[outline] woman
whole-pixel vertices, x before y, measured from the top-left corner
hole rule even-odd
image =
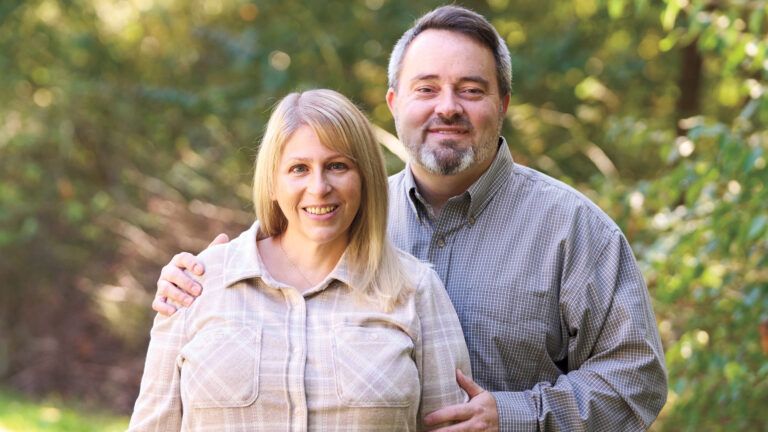
[[[467,395],[457,386],[455,370],[470,372],[467,350],[456,314],[435,272],[414,258],[393,248],[386,237],[387,181],[381,153],[366,117],[344,96],[327,89],[288,94],[273,111],[258,154],[254,179],[254,199],[258,222],[232,242],[205,250],[201,255],[207,273],[199,279],[204,293],[189,307],[169,317],[156,317],[141,386],[129,430],[249,430],[420,430],[422,416],[440,407],[467,401]]]

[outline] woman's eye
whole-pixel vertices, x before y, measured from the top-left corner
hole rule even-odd
[[[295,165],[291,167],[289,171],[292,173],[299,174],[303,173],[307,171],[307,167],[304,165]]]
[[[333,162],[328,165],[329,170],[339,171],[347,169],[347,165],[345,163],[341,162]]]

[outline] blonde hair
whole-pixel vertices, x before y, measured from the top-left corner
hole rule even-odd
[[[307,126],[315,133],[323,145],[352,159],[357,165],[361,180],[361,198],[359,210],[349,229],[349,244],[347,250],[348,266],[353,276],[353,292],[378,302],[386,310],[391,310],[412,288],[400,264],[396,251],[389,241],[386,233],[388,206],[387,177],[382,153],[367,117],[346,97],[332,90],[318,89],[288,94],[276,106],[270,118],[257,155],[254,178],[253,197],[256,213],[262,232],[269,237],[281,234],[286,230],[287,220],[276,202],[271,198],[275,186],[276,168],[285,144],[300,127]]]

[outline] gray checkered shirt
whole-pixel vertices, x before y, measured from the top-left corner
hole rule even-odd
[[[644,430],[656,417],[666,400],[667,384],[663,352],[646,286],[628,243],[616,224],[586,197],[570,187],[539,172],[514,163],[503,137],[496,158],[487,172],[464,193],[449,200],[436,218],[418,192],[409,167],[390,178],[390,236],[398,247],[434,265],[458,313],[467,343],[475,380],[496,397],[502,431],[605,431]]]

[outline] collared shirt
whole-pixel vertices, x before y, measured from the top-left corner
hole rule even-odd
[[[391,312],[384,313],[379,306],[362,300],[350,293],[350,278],[344,256],[324,282],[304,294],[273,279],[263,266],[256,244],[258,223],[229,244],[213,247],[199,255],[207,269],[200,281],[204,292],[190,308],[183,308],[171,317],[156,316],[140,390],[129,431],[260,431],[372,431],[417,430],[421,416],[441,407],[469,400],[456,383],[456,368],[471,374],[467,350],[456,314],[434,270],[399,251],[400,260],[416,289]]]
[[[467,342],[475,380],[495,395],[502,430],[561,431],[620,431],[645,429],[655,418],[665,402],[667,390],[664,357],[648,292],[628,243],[616,224],[588,199],[574,189],[535,170],[515,164],[504,139],[490,168],[464,193],[449,200],[436,218],[420,195],[409,167],[390,178],[390,237],[398,247],[432,263],[444,283],[460,319]]]

